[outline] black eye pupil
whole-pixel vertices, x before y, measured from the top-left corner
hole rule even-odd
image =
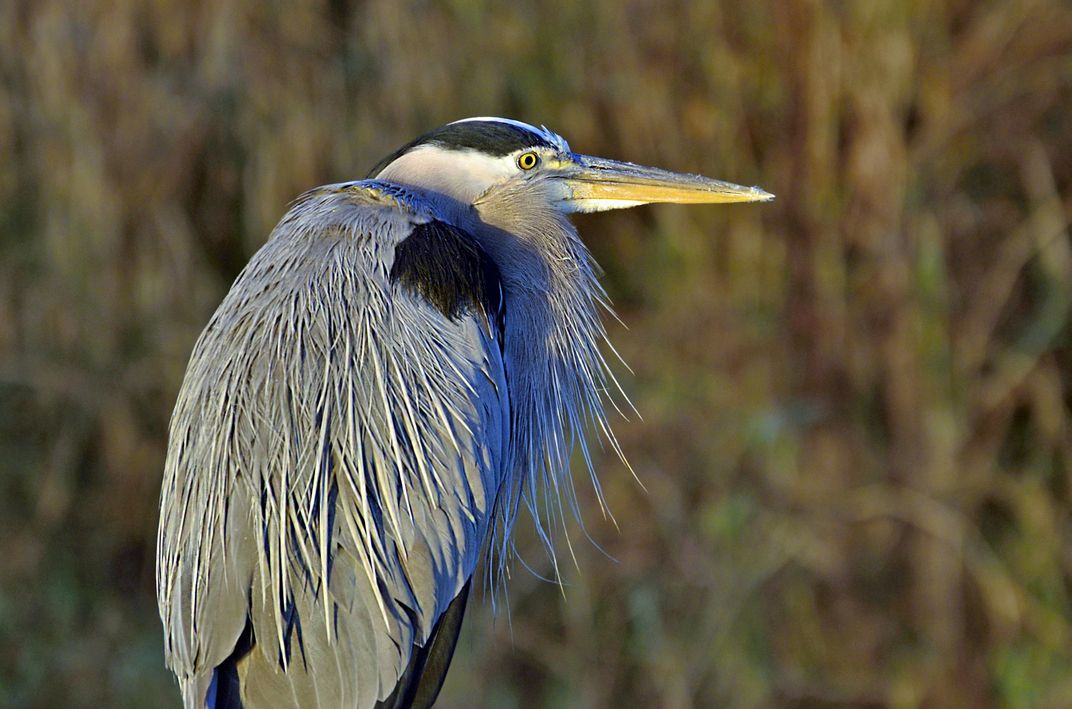
[[[520,158],[519,164],[524,169],[532,169],[537,164],[537,157],[532,153],[525,153]]]

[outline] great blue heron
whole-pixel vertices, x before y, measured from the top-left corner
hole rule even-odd
[[[448,124],[412,141],[378,164],[367,179],[318,187],[298,198],[234,283],[194,347],[170,425],[158,540],[157,589],[168,666],[177,674],[186,707],[350,707],[430,705],[439,692],[460,628],[471,579],[483,552],[492,575],[502,572],[510,554],[510,534],[521,505],[556,517],[574,503],[568,463],[575,442],[589,459],[582,434],[592,425],[616,447],[601,402],[613,379],[599,350],[605,336],[599,310],[607,305],[594,262],[566,215],[660,202],[693,203],[767,201],[773,196],[757,188],[576,154],[558,134],[510,119],[474,118]]]

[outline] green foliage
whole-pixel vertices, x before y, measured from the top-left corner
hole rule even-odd
[[[701,208],[660,207],[579,218],[629,330],[612,326],[612,337],[636,374],[624,380],[644,420],[623,420],[617,428],[646,493],[608,452],[597,463],[620,533],[585,492],[587,530],[608,554],[572,535],[581,572],[567,570],[565,595],[519,568],[511,586],[509,615],[474,596],[443,706],[1072,706],[1072,428],[1072,247],[1067,229],[1072,203],[1072,9],[1057,0],[689,3],[622,2],[276,3],[88,3],[17,0],[0,5],[0,704],[6,706],[175,706],[178,691],[164,669],[153,596],[153,547],[167,420],[194,339],[233,278],[296,194],[316,184],[358,177],[387,152],[427,128],[467,115],[506,115],[551,126],[581,151],[761,185],[779,196],[772,205]],[[520,541],[542,574],[536,542]]]

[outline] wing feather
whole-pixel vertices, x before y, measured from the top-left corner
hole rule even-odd
[[[187,706],[204,706],[218,666],[237,674],[245,706],[370,706],[392,694],[416,649],[429,643],[438,622],[471,578],[489,529],[503,475],[509,420],[498,309],[487,302],[489,274],[469,267],[451,291],[450,274],[434,273],[435,283],[393,269],[400,244],[406,243],[407,263],[421,265],[442,243],[476,256],[473,239],[440,221],[417,197],[383,183],[365,181],[319,188],[299,198],[237,280],[195,346],[171,424],[158,545],[158,597],[165,630],[167,662],[179,677]],[[249,634],[249,650],[238,656],[235,645]]]

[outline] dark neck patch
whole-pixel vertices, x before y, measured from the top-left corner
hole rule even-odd
[[[496,265],[469,234],[450,224],[436,220],[415,226],[411,234],[396,246],[394,262],[390,274],[390,281],[420,295],[449,318],[456,319],[466,310],[485,313],[490,319],[501,322],[502,296],[500,275]]]
[[[373,168],[367,177],[372,178],[379,174],[385,167],[402,155],[421,145],[432,144],[450,149],[461,150],[469,149],[493,156],[502,156],[530,147],[556,147],[539,133],[508,123],[497,121],[464,121],[443,126],[418,137],[382,160]]]

